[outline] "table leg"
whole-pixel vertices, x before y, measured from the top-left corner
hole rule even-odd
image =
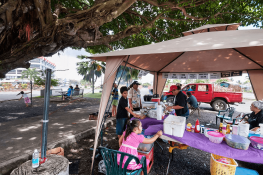
[[[163,149],[161,145],[160,145],[158,141],[156,141],[157,145],[161,148],[162,152],[163,155]]]
[[[168,163],[166,175],[168,175],[170,163],[171,161],[172,153],[170,153],[169,158],[169,162]]]

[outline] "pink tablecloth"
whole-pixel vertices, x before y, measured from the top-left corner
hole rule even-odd
[[[185,131],[183,137],[181,138],[165,134],[163,134],[167,136],[178,141],[194,148],[218,155],[243,161],[247,162],[263,164],[263,151],[254,148],[250,145],[249,149],[247,150],[241,150],[233,148],[227,145],[225,141],[224,141],[220,144],[216,144],[212,142],[206,137],[202,134]],[[155,119],[149,118],[145,118],[147,119],[141,120],[143,128],[144,129],[146,129],[144,134],[147,135],[154,135],[157,131],[162,130],[163,130],[163,121],[159,121]],[[146,124],[149,123],[151,124]]]

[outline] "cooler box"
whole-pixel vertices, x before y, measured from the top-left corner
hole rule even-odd
[[[147,167],[147,173],[148,175],[151,170],[152,166],[154,162],[154,144],[152,144],[152,149],[151,147],[150,151],[146,152],[138,150],[137,150],[139,155],[142,155],[146,157],[146,160],[147,158],[150,162],[148,166]]]
[[[151,100],[152,102],[156,102],[160,103],[160,98],[152,98]]]
[[[149,108],[156,109],[158,104],[158,102],[142,102],[142,108]]]
[[[183,137],[184,131],[185,131],[186,119],[187,118],[173,115],[169,115],[164,121],[163,128],[164,133],[167,134],[172,135],[178,137]]]

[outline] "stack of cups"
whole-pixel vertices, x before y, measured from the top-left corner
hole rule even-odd
[[[162,120],[162,118],[163,110],[162,105],[158,105],[157,108],[157,120]]]
[[[238,125],[232,125],[232,134],[234,135],[238,135]]]

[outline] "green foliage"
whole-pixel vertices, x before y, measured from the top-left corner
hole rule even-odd
[[[22,89],[27,89],[28,85],[26,84],[21,84]]]
[[[33,81],[35,81],[39,74],[38,70],[37,72],[36,69],[37,68],[30,69],[32,68],[28,68],[27,70],[22,71],[21,76],[22,74],[21,78],[27,78],[31,81],[35,80]]]
[[[206,81],[205,80],[197,79],[196,79],[194,83],[206,83]]]
[[[177,79],[173,79],[172,82],[174,84],[181,83],[181,80]]]
[[[203,18],[203,20],[193,20],[187,17],[179,10],[171,9],[168,7],[157,7],[143,1],[138,1],[125,12],[111,22],[107,23],[100,27],[100,31],[104,36],[109,35],[115,35],[125,30],[128,26],[135,25],[139,26],[145,24],[146,24],[159,14],[163,13],[165,17],[176,20],[158,19],[151,27],[146,29],[142,28],[141,32],[136,35],[132,35],[122,39],[109,43],[113,50],[123,49],[135,47],[168,40],[182,36],[182,32],[190,30],[201,26],[207,24],[232,23],[242,23],[242,26],[254,25],[256,27],[262,27],[261,23],[263,14],[262,0],[250,0],[246,1],[238,0],[212,0],[214,1],[209,0],[205,1],[181,0],[176,1],[172,0],[168,2],[176,2],[181,6],[185,6],[187,14],[197,18]],[[96,46],[89,47],[85,50],[91,54],[100,53],[104,53],[111,50],[105,45],[98,45]],[[157,3],[164,3],[169,1],[167,0],[158,0]],[[93,0],[87,0],[86,2],[92,6]],[[134,16],[130,11],[139,14]],[[218,13],[221,13],[215,17],[214,15]]]
[[[35,81],[34,80],[34,84],[41,86],[42,84],[44,87],[46,80],[45,78],[37,77]],[[55,79],[51,79],[51,86],[58,86],[59,84],[59,80]]]
[[[188,79],[184,82],[187,84],[194,83],[194,80],[192,79]]]
[[[122,75],[122,81],[126,81],[127,82],[131,80],[136,80],[138,79],[138,75],[140,71],[136,69],[130,68],[131,67],[120,66],[118,69],[117,74],[117,78],[121,78]]]
[[[84,76],[83,79],[84,80],[88,82],[92,82],[92,79],[94,79],[94,83],[98,77],[101,77],[102,73],[105,73],[106,65],[107,64],[103,62],[90,60],[91,61],[77,63],[78,66],[77,69],[78,74]],[[77,57],[80,59],[83,59],[87,57],[85,56],[81,55]]]

